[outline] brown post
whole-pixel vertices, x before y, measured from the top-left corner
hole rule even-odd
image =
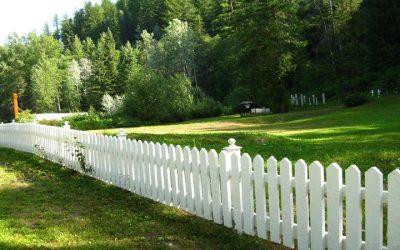
[[[13,98],[14,114],[14,118],[17,119],[19,115],[18,100],[17,94],[15,93],[12,94]]]

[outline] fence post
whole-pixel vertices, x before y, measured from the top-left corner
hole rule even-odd
[[[125,133],[124,129],[120,128],[118,131],[117,137],[120,139],[126,139],[127,137],[127,133]]]
[[[66,130],[69,130],[71,128],[68,121],[65,121],[63,128]]]
[[[220,171],[221,179],[221,193],[223,209],[223,219],[225,227],[232,227],[232,210],[233,210],[231,193],[232,187],[231,177],[232,165],[232,157],[234,154],[236,159],[240,159],[240,151],[241,147],[235,145],[236,140],[232,138],[228,139],[229,146],[224,148],[220,155],[220,161],[221,167]],[[240,174],[240,166],[238,166],[238,171]]]
[[[239,157],[240,159],[241,153],[241,149],[242,147],[236,145],[236,140],[233,138],[231,138],[228,140],[229,146],[224,148],[224,150],[229,158],[229,160],[232,154],[237,154]]]

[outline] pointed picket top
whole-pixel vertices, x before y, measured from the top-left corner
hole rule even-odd
[[[331,163],[328,167],[327,169],[327,173],[337,173],[335,172],[340,171],[342,170],[340,166],[336,163]]]
[[[323,170],[323,166],[319,161],[315,161],[311,163],[310,166],[310,171],[313,169]]]
[[[189,147],[187,146],[186,145],[183,149],[183,152],[185,156],[190,155],[191,151]]]
[[[179,144],[178,147],[177,145],[175,149],[176,155],[176,159],[180,161],[184,160],[183,159],[183,153],[182,148]]]
[[[305,168],[307,171],[307,167],[308,167],[306,163],[303,159],[298,160],[295,164],[295,172],[301,171],[302,173]]]
[[[359,169],[356,165],[352,165],[345,170],[346,176],[346,177],[349,176],[359,176],[361,175],[361,171]]]
[[[163,143],[162,146],[162,148],[168,150],[168,145],[165,143]]]
[[[202,148],[200,151],[200,158],[202,162],[207,161],[208,161],[208,153],[206,149]]]
[[[268,165],[273,164],[271,165],[276,165],[277,163],[277,159],[274,157],[272,156],[268,158],[267,163]]]
[[[171,158],[174,159],[175,159],[175,149],[174,145],[170,144],[168,147],[168,150]]]
[[[260,165],[264,165],[264,160],[262,156],[258,155],[256,155],[253,160],[253,162],[255,166],[257,165],[262,166]],[[244,154],[245,155],[248,153]]]
[[[286,166],[291,164],[292,163],[289,159],[285,157],[286,158],[283,158],[280,162],[281,165],[286,165]]]
[[[389,193],[388,198],[388,249],[391,250],[400,249],[400,192],[399,194],[400,186],[400,169],[396,169],[389,174],[388,179],[388,189]]]
[[[250,163],[250,166],[252,161],[252,160],[249,154],[248,153],[244,153],[241,157],[241,161],[244,162],[245,161]],[[256,157],[259,156],[258,154]]]
[[[367,179],[369,177],[375,178],[375,176],[382,178],[383,178],[383,175],[381,171],[376,167],[371,167],[368,171],[367,170],[365,174]]]
[[[199,151],[196,146],[195,148],[194,146],[194,148],[192,148],[191,152],[193,157],[195,154],[197,158],[199,155]]]
[[[292,163],[289,159],[285,157],[286,158],[283,158],[280,162],[280,166],[281,172],[284,170],[290,170],[290,173],[292,168]]]
[[[215,166],[218,165],[218,152],[217,154],[216,150],[212,149],[208,154],[209,154],[209,158],[210,164],[211,166]]]
[[[219,157],[224,159],[228,156],[227,155],[225,151],[221,151],[219,154]]]

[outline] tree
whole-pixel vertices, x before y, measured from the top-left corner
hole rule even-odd
[[[129,41],[121,49],[121,53],[119,66],[119,70],[118,85],[116,93],[119,95],[123,94],[125,91],[125,87],[131,70],[135,68],[138,65],[139,61],[138,62],[140,52],[138,48],[133,48]]]
[[[228,67],[232,67],[232,77],[235,83],[234,88],[248,89],[248,91],[235,91],[232,93],[250,93],[250,96],[241,95],[234,99],[234,103],[250,99],[260,104],[270,106],[277,111],[284,112],[286,109],[285,103],[286,97],[286,90],[290,83],[289,77],[295,68],[297,55],[304,45],[300,37],[300,28],[297,16],[298,5],[296,1],[281,1],[277,0],[265,1],[258,0],[254,1],[246,0],[241,1],[236,1],[232,8],[233,11],[228,20],[228,27],[224,38],[230,41],[231,45],[229,55],[224,59]]]
[[[57,66],[57,60],[53,58],[42,57],[39,61],[37,65],[32,68],[32,85],[33,89],[32,93],[34,102],[34,112],[48,112],[61,111],[61,105],[60,107],[61,98],[59,90],[61,83],[62,78],[62,74],[61,70]]]
[[[63,76],[61,88],[61,96],[62,100],[63,108],[69,111],[76,111],[80,110],[81,89],[82,87],[80,67],[77,61],[73,60],[68,62],[65,70]]]
[[[88,90],[88,99],[90,104],[97,109],[101,109],[101,99],[104,94],[107,93],[111,95],[116,95],[119,88],[117,80],[118,80],[118,76],[119,52],[116,48],[116,44],[112,34],[109,29],[106,33],[102,33],[96,47],[96,50],[93,56],[92,63],[93,73],[90,80],[90,84]]]
[[[71,18],[65,18],[62,20],[61,29],[61,40],[63,43],[65,48],[70,49],[71,49],[72,44],[74,41],[76,36],[73,30],[73,22]]]

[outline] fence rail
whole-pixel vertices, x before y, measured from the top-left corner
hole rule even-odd
[[[342,170],[335,162],[325,169],[317,160],[308,166],[302,159],[293,164],[286,158],[278,162],[273,156],[265,161],[260,155],[252,158],[247,154],[241,154],[233,139],[229,140],[230,145],[219,153],[202,149],[176,146],[124,138],[123,133],[121,138],[69,129],[69,125],[63,128],[32,124],[9,123],[0,125],[0,145],[6,147],[37,154],[75,170],[164,204],[169,205],[234,229],[241,233],[258,236],[291,248],[306,249],[400,249],[400,170],[395,170],[388,176],[388,191],[384,190],[382,173],[374,167],[365,172],[365,187],[362,186],[362,175],[357,166],[353,165],[344,171],[344,182]]]

